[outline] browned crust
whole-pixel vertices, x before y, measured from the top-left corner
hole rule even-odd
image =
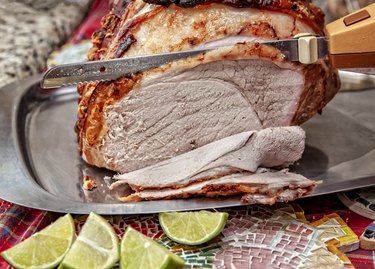
[[[146,2],[153,4],[161,5],[166,6],[173,4],[186,8],[196,7],[196,6],[204,4],[217,3],[233,6],[238,8],[249,7],[264,9],[273,11],[286,13],[291,15],[302,20],[307,24],[311,26],[318,34],[323,34],[324,15],[321,9],[312,4],[310,0],[249,0],[143,0]]]
[[[86,109],[81,106],[79,108],[78,118],[75,129],[79,132],[79,147],[82,152],[83,143],[86,143],[84,147],[90,147],[97,143],[106,130],[103,124],[103,115],[105,112],[105,107],[110,105],[115,101],[124,96],[134,85],[140,79],[141,75],[132,75],[134,76],[121,78],[113,82],[101,82],[94,86],[89,98],[81,101],[84,102],[87,100]],[[86,162],[93,163],[90,153],[86,155]]]
[[[312,27],[317,34],[322,35],[324,34],[324,14],[321,9],[312,4],[310,0],[252,0],[145,0],[145,2],[167,6],[173,3],[180,6],[188,5],[188,3],[193,4],[192,6],[196,6],[202,4],[218,3],[233,6],[240,8],[245,7],[251,7],[286,13],[305,22],[308,25]],[[119,45],[121,47],[121,51],[117,52],[118,57],[124,53],[128,47],[132,44],[131,39],[130,29],[141,23],[146,18],[142,17],[126,27],[119,29],[120,24],[119,22],[127,19],[129,13],[132,13],[132,5],[135,0],[120,0],[107,15],[102,18],[101,23],[102,29],[100,29],[94,33],[92,40],[94,46],[89,55],[89,60],[99,60],[111,41],[114,35],[121,31],[121,35],[125,46]],[[162,8],[155,11],[158,12],[162,11]]]
[[[134,1],[120,1],[120,3],[116,6],[111,9],[110,12],[101,19],[101,24],[102,28],[98,30],[93,34],[92,38],[93,48],[89,51],[88,58],[90,61],[99,60],[101,59],[103,54],[107,48],[114,36],[119,29],[121,19],[126,19],[128,12],[128,6]]]
[[[97,60],[101,59],[115,35],[121,35],[121,41],[117,46],[117,50],[113,52],[114,58],[121,57],[129,48],[136,41],[131,32],[135,29],[145,20],[168,8],[167,6],[173,3],[178,5],[181,2],[186,2],[188,1],[153,0],[145,1],[151,3],[162,4],[163,6],[155,10],[146,16],[141,16],[122,28],[121,27],[120,21],[125,21],[133,11],[134,7],[132,5],[135,0],[122,0],[105,16],[101,20],[102,29],[100,29],[94,33],[92,40],[94,46],[89,53],[89,60]],[[304,22],[312,28],[318,35],[324,35],[324,15],[322,11],[308,0],[301,0],[297,1],[289,0],[274,0],[270,1],[260,0],[199,0],[195,6],[199,4],[209,5],[211,3],[223,4],[238,7],[251,7],[289,14],[296,18]],[[264,36],[264,31],[254,31],[253,34],[257,36]]]
[[[321,112],[326,105],[334,96],[337,92],[340,86],[340,80],[337,71],[333,70],[328,58],[327,58],[319,64],[306,65],[304,70],[305,76],[305,84],[304,91],[300,97],[300,101],[292,122],[293,125],[300,125],[305,122],[313,116],[317,111]]]
[[[130,21],[127,18],[132,15],[133,9],[136,9],[132,5],[134,0],[128,1],[121,1],[127,3],[125,4],[116,6],[115,8],[110,11],[107,15],[102,18],[101,23],[102,29],[100,29],[94,33],[92,39],[93,47],[90,51],[87,58],[91,61],[103,59],[104,54],[108,48],[108,46],[116,35],[119,35],[121,40],[116,47],[116,51],[112,53],[114,58],[118,58],[122,56],[136,40],[132,34],[132,30],[136,29],[142,22],[155,15],[159,12],[163,10],[164,8],[155,9],[154,11],[147,13],[147,16],[141,16],[133,20],[123,28],[120,22]]]

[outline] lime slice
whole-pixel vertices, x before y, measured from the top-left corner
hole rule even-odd
[[[74,222],[70,214],[67,214],[45,228],[39,232],[34,234],[27,239],[11,248],[1,253],[1,256],[11,265],[16,268],[36,268],[40,269],[47,268],[54,268],[60,263],[69,249],[73,241],[75,234]]]
[[[119,260],[119,240],[112,226],[102,217],[94,213],[90,213],[79,235],[66,255],[62,263],[62,268],[83,269],[87,268],[92,269],[97,269],[111,268]]]
[[[184,212],[162,213],[159,214],[159,220],[164,232],[169,238],[176,242],[188,245],[198,245],[207,242],[217,236],[221,232],[225,225],[228,218],[228,213],[213,212],[205,211],[200,211],[196,212]]]
[[[176,269],[182,268],[184,266],[184,262],[181,258],[167,250],[167,249],[151,239],[138,232],[130,227],[128,227],[124,236],[121,243],[121,252],[120,269],[133,269],[137,268],[148,269],[157,269],[161,268]]]

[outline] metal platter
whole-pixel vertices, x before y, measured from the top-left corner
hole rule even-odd
[[[56,212],[87,213],[94,211],[100,214],[140,214],[167,211],[174,211],[235,206],[241,205],[240,197],[218,198],[201,198],[131,203],[119,203],[116,198],[118,193],[110,191],[104,177],[113,175],[111,171],[96,168],[83,163],[77,151],[76,140],[73,128],[76,120],[77,95],[74,86],[47,92],[39,88],[40,75],[10,84],[0,89],[0,198],[17,204]],[[375,184],[375,90],[345,92],[338,94],[323,112],[323,115],[318,115],[303,126],[307,134],[306,149],[302,159],[291,169],[315,180],[323,180],[310,196],[320,195],[370,186]],[[98,184],[98,188],[90,192],[82,189],[82,177],[89,174]]]

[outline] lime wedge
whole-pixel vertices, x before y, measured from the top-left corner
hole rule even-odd
[[[200,211],[196,212],[184,212],[162,213],[159,214],[159,221],[166,235],[171,239],[176,242],[188,245],[198,245],[207,242],[217,236],[221,232],[225,225],[228,218],[228,213],[213,212],[205,211]]]
[[[134,269],[138,268],[147,269],[160,269],[158,268],[177,269],[184,267],[184,261],[179,257],[168,250],[156,242],[140,233],[130,227],[128,227],[124,236],[121,243],[121,252],[120,269]]]
[[[94,213],[90,213],[79,235],[66,255],[62,263],[62,268],[83,269],[87,268],[92,269],[97,269],[111,268],[119,260],[119,240],[112,226],[102,217]]]
[[[39,232],[34,234],[27,239],[11,248],[1,253],[1,256],[11,265],[16,268],[36,268],[40,269],[47,268],[54,268],[60,263],[69,249],[73,241],[75,234],[74,222],[70,214],[67,214],[45,228]]]

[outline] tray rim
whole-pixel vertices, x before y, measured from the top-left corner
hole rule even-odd
[[[152,201],[148,201],[131,203],[93,203],[78,201],[67,200],[50,193],[37,184],[36,180],[30,172],[25,162],[26,157],[22,154],[17,131],[17,118],[20,108],[20,101],[30,88],[41,80],[42,74],[34,76],[11,83],[0,88],[0,96],[5,96],[7,103],[0,107],[0,112],[11,117],[6,121],[0,121],[0,161],[2,169],[0,169],[0,198],[9,202],[28,207],[44,210],[64,213],[85,214],[92,212],[105,215],[128,214],[146,214],[170,211],[176,211],[195,210],[211,208],[222,208],[247,205],[242,203],[239,196],[235,196],[223,198],[196,198]],[[375,185],[375,174],[367,177],[360,177],[345,181],[346,187],[341,188],[339,192],[361,188]],[[329,188],[322,191],[319,185],[310,195],[304,197],[310,197],[338,192],[333,187]],[[362,182],[361,186],[353,188],[351,182],[360,180]]]

